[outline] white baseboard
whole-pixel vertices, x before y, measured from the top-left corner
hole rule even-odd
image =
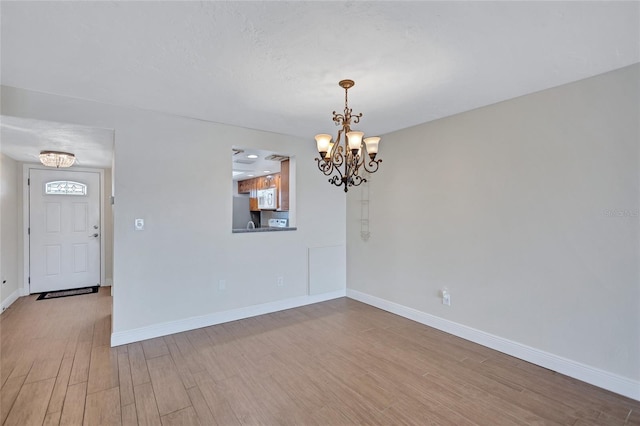
[[[17,289],[7,297],[0,305],[0,313],[5,311],[8,308],[21,296],[20,291],[20,289]]]
[[[280,311],[347,296],[345,289],[317,295],[310,295],[256,305],[195,317],[159,324],[152,325],[130,330],[111,333],[111,343],[112,347],[195,329]]]
[[[640,382],[565,358],[463,325],[402,305],[364,293],[355,290],[347,289],[346,293],[348,297],[398,315],[487,347],[571,377],[630,398],[640,401]]]

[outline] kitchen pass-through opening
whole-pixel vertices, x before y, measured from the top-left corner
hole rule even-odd
[[[295,177],[295,158],[289,155],[273,151],[264,150],[241,147],[234,147],[232,151],[232,185],[233,208],[231,229],[235,233],[283,231],[288,230],[295,230],[295,190],[296,186]]]

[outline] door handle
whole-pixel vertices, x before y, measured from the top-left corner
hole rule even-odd
[[[89,236],[92,237],[96,238],[100,235],[97,233],[95,233]]]

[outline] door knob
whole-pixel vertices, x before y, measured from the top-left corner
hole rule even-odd
[[[95,234],[90,235],[90,237],[95,237],[96,238],[100,235],[97,233],[93,233]]]

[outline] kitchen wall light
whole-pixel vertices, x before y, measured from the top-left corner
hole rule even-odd
[[[326,176],[331,176],[328,182],[339,187],[343,185],[346,193],[349,187],[359,185],[368,180],[361,175],[365,172],[372,173],[376,172],[382,160],[376,160],[380,138],[376,137],[363,138],[365,133],[351,130],[351,120],[354,124],[358,124],[363,114],[352,115],[352,110],[348,106],[348,89],[355,85],[354,80],[343,80],[339,82],[339,86],[345,89],[345,106],[343,115],[333,112],[333,121],[341,127],[334,142],[330,134],[319,134],[315,137],[320,158],[316,158],[319,170]],[[364,151],[365,147],[368,157],[362,155]],[[343,133],[345,136],[344,141],[341,140]]]

